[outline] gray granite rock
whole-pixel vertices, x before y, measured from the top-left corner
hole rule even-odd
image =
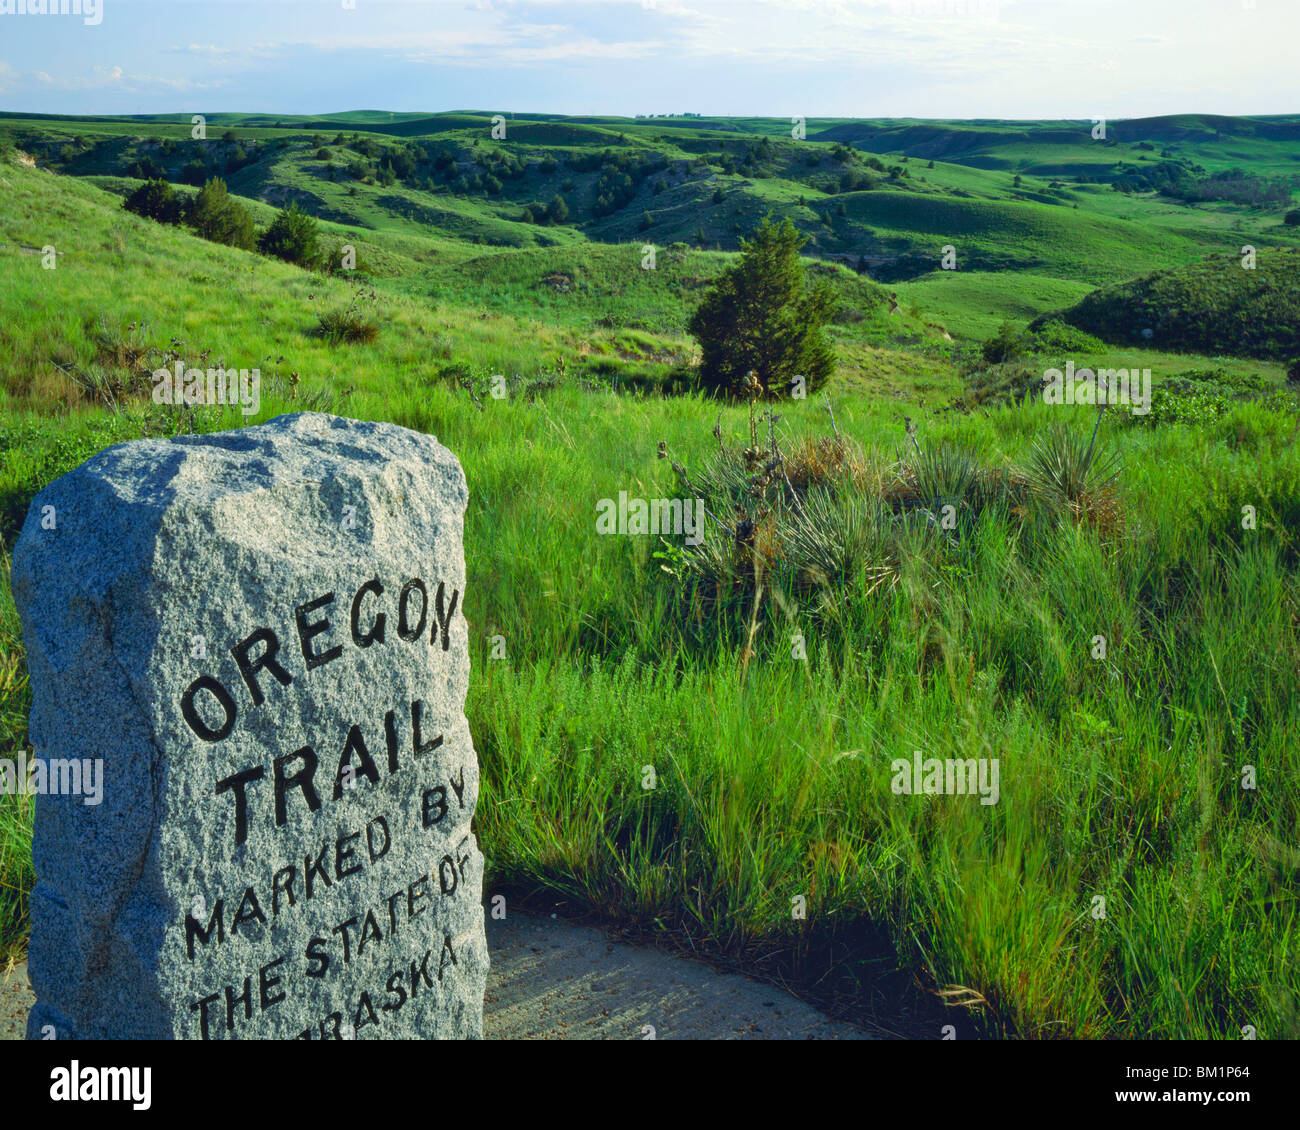
[[[28,1038],[479,1038],[488,961],[481,901],[482,859],[470,829],[480,777],[463,707],[469,675],[462,538],[467,486],[456,457],[433,438],[390,425],[301,413],[233,432],[134,442],[110,448],[50,485],[34,500],[14,554],[13,578],[32,682],[31,741],[63,793],[37,796],[30,966],[37,1002],[29,1018]],[[102,799],[74,789],[69,760],[102,767]]]

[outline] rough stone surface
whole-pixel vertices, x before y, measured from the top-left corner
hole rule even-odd
[[[72,794],[37,798],[29,961],[36,1002],[28,1021],[28,1038],[159,1038],[362,1038],[478,1038],[488,961],[481,901],[482,859],[470,830],[480,776],[463,708],[468,679],[462,535],[467,486],[457,459],[433,438],[390,425],[302,413],[234,432],[129,443],[108,449],[46,488],[34,501],[15,550],[13,580],[32,680],[31,740],[41,758],[103,759],[103,803]]]

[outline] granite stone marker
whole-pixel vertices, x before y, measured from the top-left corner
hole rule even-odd
[[[482,859],[470,827],[479,789],[477,760],[463,711],[469,673],[462,536],[468,492],[459,462],[437,439],[401,428],[312,413],[227,433],[132,442],[108,449],[47,487],[33,502],[14,554],[13,587],[23,626],[32,686],[31,741],[44,768],[73,760],[102,766],[100,803],[66,788],[37,796],[29,962],[36,1002],[29,1017],[28,1038],[480,1038],[487,958],[481,897]]]

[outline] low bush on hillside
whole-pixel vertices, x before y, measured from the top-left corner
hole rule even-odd
[[[366,344],[374,341],[378,337],[379,328],[363,304],[368,302],[370,309],[374,307],[377,297],[372,289],[367,298],[365,288],[358,287],[354,291],[346,307],[318,313],[317,320],[321,335],[332,344]]]
[[[219,178],[213,178],[205,183],[186,211],[185,222],[202,238],[246,250],[253,250],[256,242],[253,220],[248,210],[229,195],[225,182]]]
[[[152,179],[139,186],[125,199],[123,207],[145,218],[168,224],[179,224],[183,218],[185,210],[183,201],[167,181],[159,179]]]
[[[964,394],[957,406],[962,409],[987,408],[1025,403],[1041,392],[1045,367],[1041,362],[1016,361],[999,364],[977,366],[966,373]]]
[[[1297,395],[1260,374],[1232,374],[1223,369],[1187,370],[1173,376],[1154,376],[1149,413],[1130,412],[1126,406],[1119,413],[1128,425],[1203,424],[1215,420],[1243,402],[1258,402],[1269,410],[1295,411]],[[1040,397],[1044,390],[1044,375],[1049,368],[1064,369],[1069,354],[1085,357],[1105,352],[1103,344],[1082,342],[1079,348],[1057,353],[1039,352],[1019,361],[973,367],[964,374],[965,392],[946,409],[958,412],[1026,404]]]
[[[1027,345],[1024,335],[1015,329],[1009,321],[1003,321],[997,332],[983,343],[981,354],[985,363],[991,365],[1004,364],[1017,359],[1023,355]]]
[[[1047,352],[1061,354],[1098,354],[1104,352],[1105,346],[1101,339],[1065,322],[1059,318],[1049,318],[1029,334],[1030,348],[1035,352]]]
[[[260,251],[305,268],[315,267],[320,262],[319,230],[315,219],[302,211],[295,202],[286,209],[281,210],[259,240],[258,245]]]
[[[1297,393],[1278,385],[1262,375],[1233,375],[1221,369],[1206,370],[1190,370],[1158,381],[1153,387],[1150,412],[1143,414],[1124,414],[1123,420],[1130,425],[1150,427],[1164,425],[1205,426],[1232,412],[1243,402],[1255,402],[1268,411],[1297,411]]]
[[[349,277],[370,276],[375,274],[375,269],[368,261],[364,260],[357,254],[355,246],[336,243],[320,253],[317,266],[321,273],[328,275],[345,275]]]

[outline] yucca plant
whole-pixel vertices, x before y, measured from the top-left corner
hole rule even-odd
[[[791,514],[791,519],[783,533],[783,557],[796,578],[810,579],[819,584],[839,583],[855,576],[867,559],[875,537],[875,518],[869,505],[862,498],[846,493],[835,493],[823,487],[808,491],[801,507]]]
[[[959,508],[975,486],[980,475],[980,466],[975,456],[968,452],[946,445],[919,453],[912,465],[912,477],[921,504],[934,511],[948,505]]]
[[[1112,452],[1103,452],[1096,447],[1096,429],[1088,441],[1062,424],[1057,424],[1047,434],[1036,438],[1030,454],[1028,473],[1032,484],[1038,492],[1057,496],[1069,505],[1079,505],[1089,494],[1096,495],[1109,491],[1117,480],[1120,468],[1118,457]]]

